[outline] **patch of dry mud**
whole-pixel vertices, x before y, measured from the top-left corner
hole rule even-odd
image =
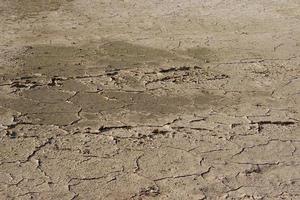
[[[179,62],[179,61],[189,63],[197,61],[197,63],[201,63],[208,62],[217,58],[216,52],[211,51],[207,48],[201,48],[189,49],[186,51],[171,52],[163,50],[135,45],[125,42],[118,41],[112,42],[102,42],[104,41],[94,44],[79,46],[55,46],[43,45],[25,46],[17,50],[18,54],[9,59],[16,62],[14,64],[11,68],[16,68],[12,75],[27,76],[38,74],[51,77],[54,76],[66,77],[73,76],[83,76],[88,73],[99,74],[104,71],[110,71],[123,69],[156,67],[163,65],[172,65]],[[8,71],[3,71],[4,75]]]
[[[1,12],[5,14],[12,14],[10,15],[16,19],[22,19],[31,18],[33,17],[38,16],[39,13],[47,11],[48,12],[54,11],[58,10],[63,4],[73,1],[71,0],[3,0],[1,1],[2,7]]]
[[[296,1],[266,3],[259,1],[174,1],[170,2],[152,1],[96,1],[92,0],[56,1],[0,1],[2,5],[0,25],[4,38],[11,38],[0,45],[0,199],[101,199],[105,200],[134,199],[175,199],[298,199],[300,195],[299,159],[300,137],[299,121],[300,117],[300,79],[299,40],[296,36],[300,28],[295,22],[299,5]],[[223,17],[231,18],[231,24]],[[41,26],[41,32],[35,30]],[[293,10],[286,15],[286,10]]]

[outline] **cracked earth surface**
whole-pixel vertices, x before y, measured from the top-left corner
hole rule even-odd
[[[186,1],[102,0],[0,0],[0,181],[0,199],[101,199],[105,200],[136,199],[172,199],[176,200],[227,199],[300,199],[300,4],[298,0],[272,0],[268,1],[254,0],[190,0]]]

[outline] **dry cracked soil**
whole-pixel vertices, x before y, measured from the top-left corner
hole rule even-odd
[[[174,0],[168,1],[152,0],[0,0],[0,200],[47,199],[76,200],[81,199],[98,200],[200,200],[235,199],[250,200],[279,199],[300,200],[300,0]]]

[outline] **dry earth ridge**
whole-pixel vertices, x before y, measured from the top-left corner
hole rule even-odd
[[[156,199],[167,200],[241,199],[245,200],[282,199],[300,199],[300,191],[300,2],[296,0],[273,0],[269,1],[253,0],[191,0],[185,1],[131,0],[0,0],[0,199],[55,199],[152,200]]]

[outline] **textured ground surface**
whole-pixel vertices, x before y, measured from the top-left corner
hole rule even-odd
[[[100,199],[107,200],[144,199],[148,200],[161,199],[165,200],[240,199],[300,199],[300,0],[174,0],[170,1],[150,0],[0,0],[0,193],[0,199]]]

